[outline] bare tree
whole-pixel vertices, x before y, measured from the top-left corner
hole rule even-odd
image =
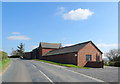
[[[18,56],[19,55],[17,50],[12,50],[11,55],[14,56]]]
[[[113,49],[111,50],[107,53],[104,55],[111,61],[120,61],[120,49]]]

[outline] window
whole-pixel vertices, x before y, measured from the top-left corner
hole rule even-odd
[[[92,55],[86,55],[86,61],[91,61],[92,59]]]
[[[100,56],[96,56],[96,61],[99,62],[100,60]]]
[[[74,55],[77,56],[77,54]]]

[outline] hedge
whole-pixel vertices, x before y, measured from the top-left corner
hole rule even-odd
[[[120,61],[113,61],[109,62],[109,65],[112,66],[120,67]]]

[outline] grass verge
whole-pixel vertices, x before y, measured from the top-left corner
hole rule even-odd
[[[3,70],[4,72],[4,69],[6,69],[10,63],[11,62],[9,58],[8,58],[4,60],[0,60],[0,74]]]
[[[63,64],[50,61],[42,60],[36,59],[32,59],[34,60],[43,62],[53,64],[63,66],[67,67],[71,67],[83,69],[90,69],[90,67],[82,67],[71,64]]]

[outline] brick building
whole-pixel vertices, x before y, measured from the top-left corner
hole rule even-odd
[[[30,52],[25,52],[25,55],[23,57],[26,59],[30,58],[33,59],[43,59],[43,57],[47,52],[57,49],[61,48],[61,44],[59,43],[50,43],[40,42],[39,47],[38,47],[34,49]]]
[[[30,59],[31,59],[31,52],[25,52],[23,58]]]
[[[35,59],[39,59],[52,61],[61,63],[72,64],[80,66],[95,67],[103,67],[102,58],[102,52],[96,47],[92,41],[87,41],[89,42],[85,42],[70,46],[65,47],[61,47],[61,44],[57,43],[40,43],[39,47],[33,50],[32,52],[33,54],[26,55],[28,56]]]

